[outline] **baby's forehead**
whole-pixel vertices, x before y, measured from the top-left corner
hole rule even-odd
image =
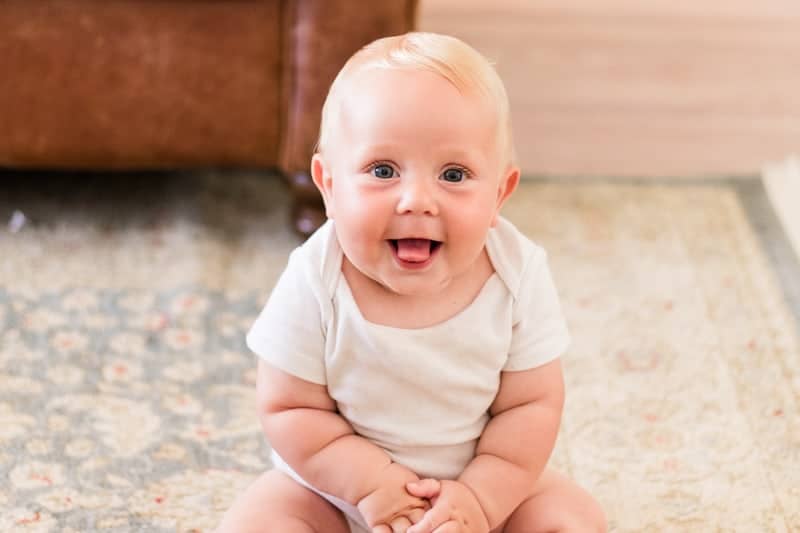
[[[340,113],[348,108],[352,110],[371,104],[378,104],[382,107],[395,107],[399,109],[409,105],[412,109],[417,105],[423,106],[431,101],[443,101],[447,103],[454,103],[475,113],[488,114],[495,118],[499,118],[499,110],[495,102],[484,92],[477,87],[455,82],[439,72],[424,68],[388,68],[368,66],[351,72],[344,76],[332,97],[336,101],[332,102]]]
[[[328,152],[355,161],[380,156],[401,159],[414,156],[455,159],[479,168],[477,161],[487,157],[493,157],[499,148],[498,122],[494,110],[477,111],[472,103],[458,103],[434,98],[427,101],[418,101],[425,96],[425,90],[408,98],[399,98],[400,104],[395,106],[396,94],[386,94],[377,98],[365,97],[365,86],[356,86],[346,98],[346,103],[337,111],[328,125]]]

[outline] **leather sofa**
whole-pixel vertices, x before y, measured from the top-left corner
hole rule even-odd
[[[307,235],[323,221],[321,201],[309,177],[309,163],[318,135],[319,113],[329,85],[345,60],[360,47],[378,37],[412,30],[417,0],[2,0],[0,10],[0,168],[123,170],[137,169],[236,168],[276,169],[286,178],[292,191],[294,228]]]

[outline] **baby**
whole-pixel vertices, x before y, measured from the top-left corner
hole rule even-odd
[[[570,342],[544,252],[498,213],[519,182],[519,170],[515,167],[507,96],[497,73],[478,52],[455,38],[423,32],[377,40],[356,53],[338,74],[324,103],[319,147],[311,162],[312,176],[324,199],[329,221],[291,255],[286,268],[246,340],[259,359],[257,393],[261,426],[273,449],[273,468],[256,480],[228,510],[218,531],[424,533],[470,532],[605,531],[603,510],[586,491],[546,466],[558,432],[565,394],[559,358]]]

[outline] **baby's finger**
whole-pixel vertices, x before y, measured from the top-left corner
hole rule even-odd
[[[407,483],[406,488],[409,493],[414,496],[424,498],[432,498],[438,495],[441,488],[441,484],[438,480],[430,478],[420,480]]]
[[[371,533],[393,533],[391,527],[387,525],[383,524],[375,526],[371,529]]]
[[[410,520],[404,516],[399,517],[394,519],[390,522],[391,528],[391,533],[406,533],[409,526],[413,525]]]
[[[439,527],[434,530],[433,533],[458,533],[462,531],[460,524],[457,521],[450,520],[445,523]]]
[[[417,508],[411,510],[407,515],[412,524],[415,524],[421,521],[424,516],[427,509]]]
[[[442,507],[434,507],[425,513],[424,517],[417,523],[408,529],[408,533],[431,533],[438,527],[450,519],[448,512]]]

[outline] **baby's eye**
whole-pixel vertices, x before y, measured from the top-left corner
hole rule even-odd
[[[441,179],[447,182],[454,183],[459,183],[463,181],[466,177],[465,173],[463,170],[456,168],[449,168],[442,174]]]
[[[395,173],[393,168],[391,166],[384,164],[380,164],[373,167],[372,172],[375,177],[383,179],[388,179],[394,177]]]

